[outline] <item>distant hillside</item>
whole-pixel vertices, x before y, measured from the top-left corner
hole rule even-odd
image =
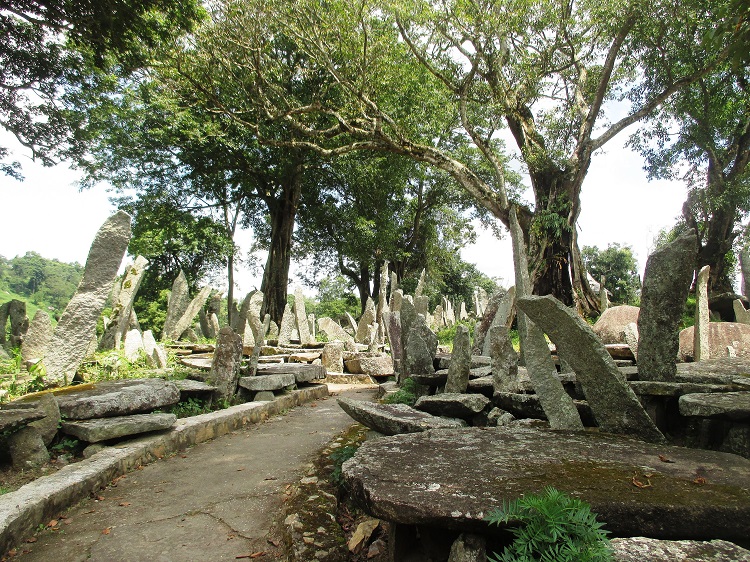
[[[57,320],[77,288],[83,273],[83,266],[77,263],[70,264],[44,258],[35,252],[28,252],[27,254],[9,260],[0,255],[0,304],[15,298],[27,302],[27,315],[31,318],[38,308],[44,309]]]

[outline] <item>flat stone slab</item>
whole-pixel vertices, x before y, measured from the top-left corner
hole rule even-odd
[[[711,417],[727,418],[736,421],[750,419],[750,392],[730,392],[726,393],[706,394],[687,394],[679,397],[679,413],[684,416]]]
[[[443,386],[447,383],[448,369],[442,369],[430,374],[412,374],[411,378],[418,384],[426,386],[437,387]]]
[[[462,420],[433,416],[404,404],[378,404],[342,398],[338,398],[338,405],[352,418],[366,426],[385,435],[392,435],[421,432],[432,429],[442,429],[462,427],[466,425]]]
[[[471,360],[470,369],[488,366],[491,364],[491,359],[489,356],[479,355],[472,355]],[[446,354],[438,353],[435,357],[437,369],[448,369],[452,358],[452,354]]]
[[[309,382],[319,379],[325,378],[327,372],[325,367],[321,365],[312,365],[297,363],[286,363],[282,364],[259,364],[256,371],[256,375],[287,374],[294,374],[296,383]]]
[[[470,379],[467,388],[467,392],[481,394],[490,398],[494,395],[494,382],[491,376]]]
[[[735,357],[733,358],[725,357],[697,362],[685,363],[677,363],[677,381],[711,384],[731,384],[733,380],[739,377],[747,377],[750,381],[750,357]]]
[[[629,385],[637,395],[660,396],[666,396],[675,397],[695,393],[723,393],[738,390],[736,385],[706,384],[683,382],[651,381],[630,381]]]
[[[44,418],[45,414],[39,410],[32,408],[15,408],[13,409],[4,409],[0,410],[0,436],[5,436],[18,430],[32,422]]]
[[[750,529],[750,460],[731,454],[648,443],[617,435],[594,432],[552,431],[511,426],[485,429],[474,428],[450,429],[371,440],[362,444],[353,458],[343,464],[343,474],[354,499],[373,516],[395,522],[494,534],[503,530],[484,520],[489,511],[528,493],[538,493],[550,485],[589,503],[607,529],[617,536],[647,536],[667,539],[724,540],[747,540]]]
[[[263,375],[244,377],[240,377],[239,382],[239,386],[254,392],[279,390],[296,384],[295,374],[287,373],[285,374]]]
[[[289,355],[288,361],[294,363],[310,363],[315,360],[321,358],[321,352],[299,352]]]
[[[182,395],[186,395],[206,393],[210,393],[216,390],[216,387],[207,383],[190,379],[184,379],[180,380],[176,380],[172,381],[178,389]]]
[[[210,371],[213,360],[213,353],[209,354],[193,354],[180,357],[177,361],[181,364],[196,369]]]
[[[60,409],[61,416],[71,420],[76,420],[120,416],[147,412],[177,403],[180,398],[180,392],[174,382],[156,379],[138,379],[100,382],[69,387],[55,393]]]
[[[177,419],[175,414],[160,413],[158,414],[142,414],[77,421],[64,421],[61,425],[63,431],[85,441],[92,443],[155,431],[170,429],[175,423]]]
[[[616,538],[611,540],[615,562],[638,562],[659,561],[682,562],[750,562],[750,551],[730,542],[722,540],[702,541],[683,540],[679,541],[671,541],[640,537],[631,537],[627,538]]]
[[[435,415],[453,418],[470,419],[483,410],[490,402],[488,398],[480,394],[443,393],[431,396],[423,396],[418,399],[415,405],[416,409]]]
[[[382,355],[374,356],[367,354],[359,354],[345,360],[345,364],[349,372],[353,374],[363,374],[371,376],[389,376],[394,374],[393,359],[388,355]]]

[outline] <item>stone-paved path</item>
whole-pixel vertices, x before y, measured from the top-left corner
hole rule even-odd
[[[58,524],[59,531],[46,530],[38,534],[35,542],[23,544],[15,559],[31,562],[70,562],[87,560],[98,562],[140,562],[144,561],[185,562],[235,560],[280,560],[280,549],[269,542],[268,532],[274,518],[279,513],[286,486],[304,475],[305,464],[332,438],[354,422],[339,408],[333,396],[294,409],[281,416],[196,446],[182,453],[156,462],[128,474],[100,493],[100,499],[90,499],[69,510]],[[363,400],[371,399],[375,390],[350,387],[341,391],[341,395]],[[257,552],[266,552],[264,556],[247,558]]]

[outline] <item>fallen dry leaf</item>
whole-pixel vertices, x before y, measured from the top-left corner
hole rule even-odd
[[[659,460],[666,463],[674,463],[676,462],[661,454],[659,455],[658,456]]]
[[[35,537],[30,537],[25,540],[26,543],[33,543],[37,542],[38,539]]]
[[[55,527],[58,525],[59,521],[55,519],[53,519],[46,525],[49,527]]]
[[[183,454],[179,456],[182,458],[187,458],[187,455]]]
[[[122,507],[127,507],[131,505],[131,504],[132,503],[128,502],[123,501],[125,502],[120,502],[118,505]]]
[[[280,542],[280,541],[273,539],[267,539],[267,542],[271,544],[275,547],[279,547],[281,543]]]
[[[136,470],[142,470],[144,469],[143,465],[140,465],[136,467]]]
[[[236,469],[236,471],[244,471],[245,469],[245,467],[241,467],[241,468]]]
[[[109,528],[105,528],[102,532],[103,535],[109,535],[111,532],[111,527],[107,527]]]
[[[96,502],[97,501],[104,501],[106,497],[99,495],[95,497]]]
[[[310,404],[309,407],[314,408],[312,407],[317,407],[317,403],[314,402]]]
[[[265,478],[264,479],[264,480],[269,481],[278,480],[278,478],[276,477],[267,477]]]
[[[697,477],[697,478],[693,480],[693,483],[697,485],[702,485],[707,484],[707,480],[703,477]]]
[[[638,480],[637,475],[634,475],[632,479],[632,484],[637,487],[640,488],[648,488],[653,487],[649,479],[647,479],[647,483],[644,484],[644,483]]]

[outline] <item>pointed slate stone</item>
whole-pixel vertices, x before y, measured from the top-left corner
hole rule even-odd
[[[99,350],[119,349],[129,326],[134,301],[149,262],[145,257],[138,255],[133,264],[126,267],[125,275],[120,287],[117,298],[113,307],[109,325],[103,334],[99,344]]]
[[[181,270],[173,283],[167,307],[167,312],[162,332],[162,340],[168,339],[166,334],[173,334],[176,324],[185,312],[190,303],[189,288],[185,273]]]
[[[469,379],[469,374],[471,363],[471,347],[468,329],[462,325],[456,327],[456,333],[453,345],[453,351],[450,364],[448,371],[448,377],[445,388],[445,393],[465,393]]]
[[[294,311],[300,342],[303,345],[313,343],[313,339],[310,333],[305,306],[304,295],[301,288],[297,286],[295,293]]]

